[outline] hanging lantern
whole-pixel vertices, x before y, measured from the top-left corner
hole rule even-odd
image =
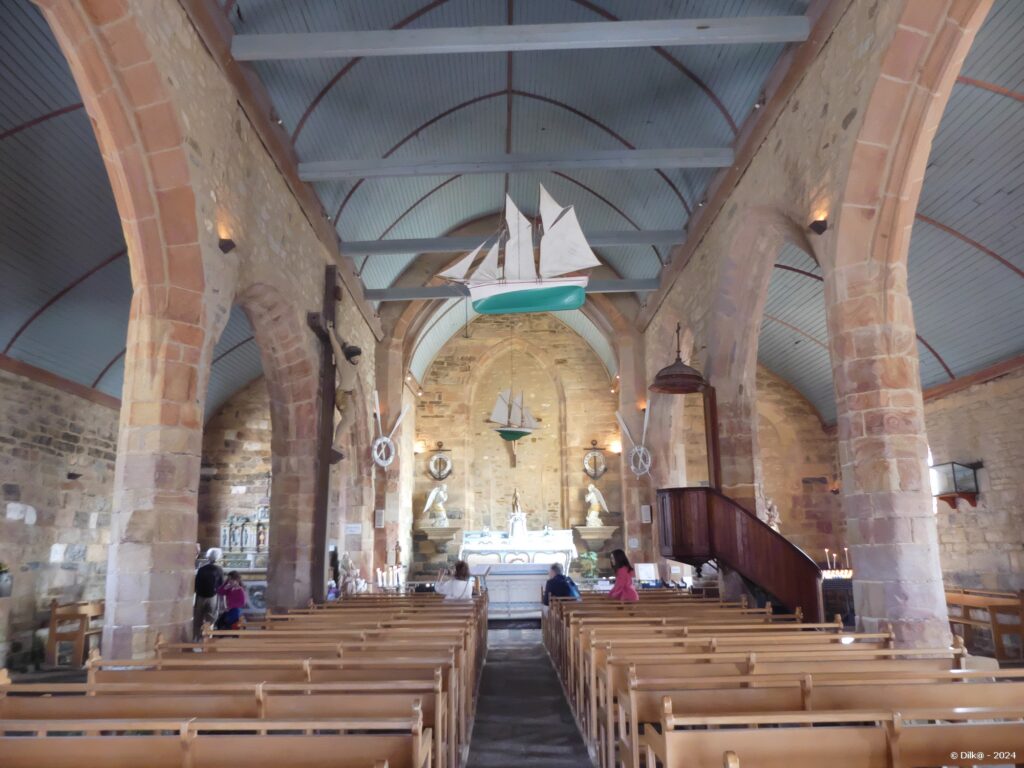
[[[681,361],[681,346],[680,342],[681,324],[677,324],[676,332],[677,342],[677,356],[675,362],[659,371],[656,375],[653,382],[649,387],[651,392],[670,394],[689,394],[702,392],[708,384],[699,371]]]

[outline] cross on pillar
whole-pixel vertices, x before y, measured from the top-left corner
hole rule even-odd
[[[328,504],[331,457],[334,430],[335,384],[336,378],[332,346],[328,335],[335,321],[335,307],[342,294],[337,284],[337,268],[332,265],[326,267],[323,299],[321,313],[307,313],[307,323],[316,335],[320,343],[320,371],[319,375],[320,407],[317,430],[316,481],[314,491],[313,539],[311,589],[314,600],[324,600],[326,590]]]

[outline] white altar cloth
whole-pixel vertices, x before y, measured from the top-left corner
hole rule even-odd
[[[464,531],[459,557],[471,565],[522,563],[533,563],[549,565],[558,561],[567,573],[571,564],[578,554],[573,538],[573,530],[530,531],[511,540],[506,532]]]

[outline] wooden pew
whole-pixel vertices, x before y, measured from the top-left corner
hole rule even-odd
[[[448,718],[448,765],[456,766],[459,748],[468,742],[468,723],[462,721],[460,690],[453,656],[419,657],[320,659],[265,659],[257,657],[239,658],[209,658],[197,653],[195,658],[136,660],[114,660],[90,659],[88,666],[88,683],[180,684],[203,685],[233,683],[335,683],[364,682],[375,683],[384,689],[394,679],[431,681],[440,673]]]
[[[991,634],[995,658],[999,661],[1024,660],[1024,589],[1016,593],[954,588],[945,590],[947,605],[950,609],[949,620],[954,633],[959,629],[970,647],[974,629],[985,629]],[[1019,651],[1016,657],[1011,657],[1007,650],[1005,637],[1017,636],[1019,644]],[[980,619],[972,617],[972,611],[984,612],[984,618]],[[1000,617],[1012,618],[1016,623],[1001,621]]]
[[[633,675],[644,678],[655,676],[695,678],[759,675],[830,673],[851,675],[906,671],[919,672],[938,672],[960,667],[966,654],[962,650],[938,649],[890,649],[861,651],[844,646],[835,650],[774,651],[739,653],[727,651],[710,654],[690,654],[609,656],[597,678],[596,696],[592,698],[588,712],[590,728],[586,731],[601,756],[602,765],[611,765],[615,746],[615,696]]]
[[[433,682],[392,680],[384,687],[372,682],[301,684],[227,684],[196,686],[127,683],[71,684],[28,684],[0,685],[0,720],[164,719],[196,717],[206,719],[316,720],[330,713],[331,718],[390,717],[419,705],[425,722],[431,724],[434,742],[432,761],[434,766],[446,766],[448,759],[448,720],[440,673]]]
[[[1000,683],[993,680],[989,671],[952,671],[945,673],[913,673],[853,677],[843,674],[761,675],[718,678],[677,679],[660,677],[645,679],[631,678],[617,696],[617,714],[615,721],[618,765],[640,768],[641,751],[640,740],[648,725],[658,722],[668,699],[673,713],[681,716],[743,714],[795,711],[952,708],[957,707],[1011,707],[1024,702],[1024,670],[1000,672]]]
[[[6,768],[109,768],[113,766],[143,766],[153,768],[280,768],[294,762],[299,754],[303,768],[362,768],[384,762],[392,768],[431,768],[431,730],[423,728],[422,713],[413,708],[411,716],[399,717],[261,721],[225,719],[114,720],[94,719],[52,721],[17,720],[0,722],[0,751]]]
[[[660,732],[652,728],[642,739],[646,767],[678,768],[695,765],[721,765],[729,752],[737,762],[761,768],[791,768],[795,766],[827,766],[831,768],[913,768],[917,766],[976,765],[980,760],[959,757],[966,751],[986,753],[983,764],[1013,764],[1016,758],[1009,756],[1024,754],[1024,705],[1007,708],[913,709],[900,712],[891,709],[753,714],[684,717],[674,714],[668,701],[660,719]],[[997,752],[1005,757],[992,757]]]
[[[48,665],[57,666],[59,645],[66,642],[72,643],[71,666],[84,666],[90,650],[90,641],[94,641],[97,648],[103,628],[93,623],[104,616],[104,600],[83,601],[61,604],[55,599],[51,601],[45,658]]]

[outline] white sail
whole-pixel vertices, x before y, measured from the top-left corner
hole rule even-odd
[[[540,246],[540,273],[542,278],[558,276],[601,265],[599,261],[593,253],[583,234],[575,213],[574,208],[570,206],[561,217],[554,222],[550,229],[546,227]]]
[[[480,245],[465,257],[456,262],[453,266],[446,270],[439,273],[439,276],[457,282],[465,280],[472,264],[483,247],[484,243]]]
[[[523,411],[523,418],[522,427],[529,429],[535,429],[539,427],[539,423],[532,414],[529,409],[530,408],[524,406]]]
[[[511,389],[506,389],[500,393],[496,402],[490,418],[491,422],[503,425],[509,424],[509,411],[510,413],[509,403],[511,395]]]
[[[498,257],[499,253],[499,237],[494,243],[488,251],[485,257],[473,275],[473,282],[478,283],[495,281],[499,279]]]
[[[537,273],[534,261],[534,253],[532,237],[532,228],[529,222],[517,208],[510,197],[506,195],[506,220],[509,232],[509,238],[505,245],[504,280],[537,280]]]
[[[540,198],[539,209],[544,231],[548,232],[566,209],[554,200],[543,185],[540,185]]]
[[[512,399],[510,412],[508,418],[508,424],[511,426],[523,426],[523,393],[521,392]]]

